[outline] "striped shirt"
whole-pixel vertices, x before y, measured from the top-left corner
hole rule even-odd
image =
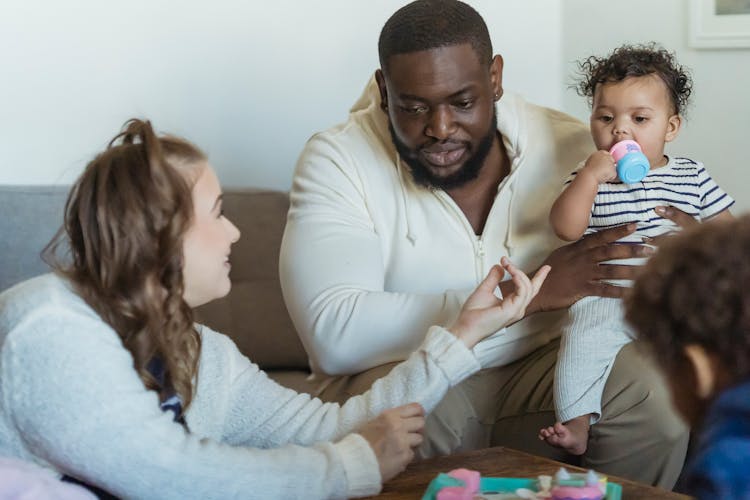
[[[667,165],[651,170],[644,179],[637,183],[625,184],[618,180],[600,185],[592,209],[586,234],[633,222],[637,223],[637,231],[622,241],[641,242],[643,237],[654,237],[680,229],[675,223],[656,214],[653,209],[658,206],[672,206],[690,215],[701,222],[734,205],[734,200],[715,183],[701,163],[687,158],[668,158]],[[581,163],[565,182],[565,186],[571,183],[584,163]]]

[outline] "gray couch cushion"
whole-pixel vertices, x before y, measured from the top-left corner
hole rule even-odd
[[[48,272],[50,268],[40,259],[40,253],[62,225],[64,208],[69,186],[0,186],[0,290],[3,290],[25,279]]]
[[[282,192],[246,189],[225,192],[223,205],[226,216],[241,230],[240,240],[233,245],[230,259],[232,263],[231,275],[233,286],[228,296],[198,308],[196,318],[220,332],[229,332],[243,353],[264,368],[308,368],[307,356],[290,319],[281,293],[278,271],[278,258],[289,202],[288,195]]]

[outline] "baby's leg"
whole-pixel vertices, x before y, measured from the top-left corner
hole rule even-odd
[[[539,438],[554,446],[562,447],[572,454],[583,454],[587,446],[589,426],[597,420],[601,413],[601,397],[603,388],[615,357],[620,348],[630,341],[622,316],[621,300],[596,297],[587,297],[572,305],[569,311],[570,321],[563,331],[556,369],[554,384],[555,404],[558,420],[554,425],[540,430]]]

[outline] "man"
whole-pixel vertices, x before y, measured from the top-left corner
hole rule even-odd
[[[338,401],[361,391],[419,345],[428,325],[449,323],[490,266],[506,255],[528,272],[547,262],[553,269],[523,320],[482,342],[474,349],[486,369],[453,389],[428,419],[422,456],[500,444],[557,458],[571,458],[537,440],[538,429],[554,421],[552,381],[564,308],[585,295],[620,297],[623,291],[600,280],[633,278],[633,267],[599,264],[604,261],[648,255],[648,248],[609,244],[633,231],[633,226],[606,231],[562,248],[546,222],[550,207],[569,173],[593,148],[587,127],[567,115],[527,103],[521,97],[502,93],[502,57],[493,56],[488,31],[478,12],[456,0],[419,0],[400,9],[386,22],[379,39],[380,68],[344,124],[314,136],[302,152],[294,178],[289,216],[282,246],[280,268],[283,291],[291,317],[310,356],[312,369],[321,380],[321,398]],[[605,472],[671,488],[682,470],[688,431],[670,408],[668,395],[653,367],[629,345],[618,354],[604,390],[601,419],[594,427],[581,464]],[[510,282],[502,282],[501,292],[509,292]]]

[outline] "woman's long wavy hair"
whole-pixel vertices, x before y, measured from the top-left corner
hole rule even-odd
[[[125,124],[121,133],[114,137],[106,149],[91,161],[71,189],[65,208],[63,227],[44,250],[44,258],[55,270],[69,280],[79,294],[121,338],[126,349],[132,354],[135,369],[146,387],[159,393],[161,400],[173,390],[182,397],[184,410],[188,407],[192,399],[201,345],[199,336],[194,327],[192,310],[183,299],[183,239],[193,220],[192,187],[207,158],[197,147],[182,139],[170,136],[156,136],[149,121],[133,119]],[[155,358],[161,360],[165,371],[163,385],[149,372],[148,366]],[[57,259],[58,249],[65,242],[69,248],[70,259]]]

